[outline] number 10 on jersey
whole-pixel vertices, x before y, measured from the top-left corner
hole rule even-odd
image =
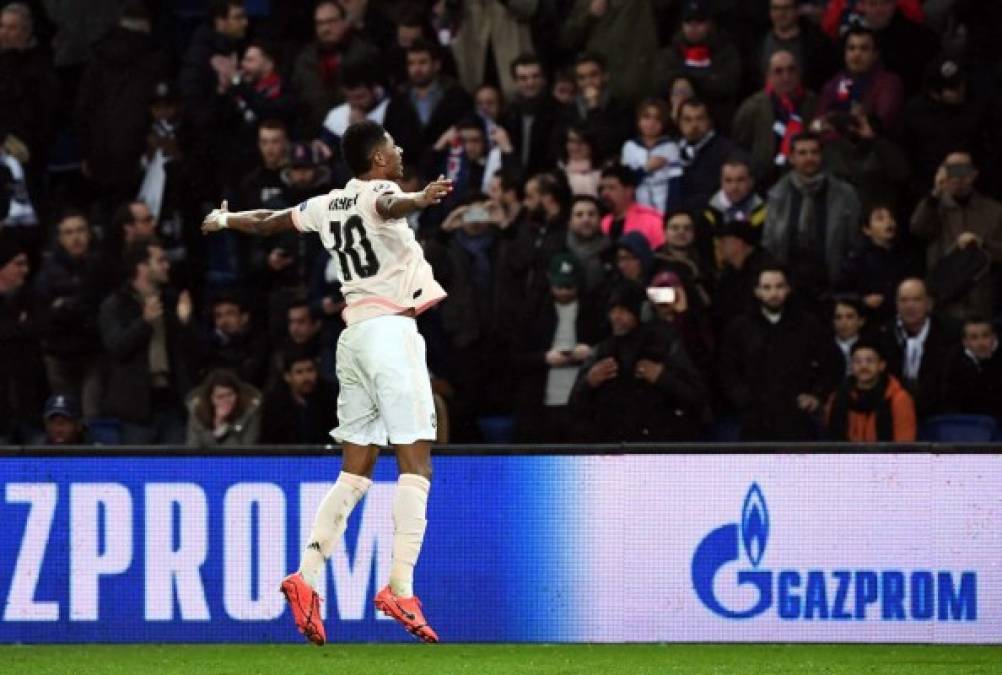
[[[376,256],[371,243],[367,236],[361,217],[357,215],[352,215],[343,223],[339,221],[330,221],[330,229],[334,242],[334,251],[338,257],[338,261],[344,282],[352,281],[354,276],[363,279],[375,275],[379,270],[379,262]]]

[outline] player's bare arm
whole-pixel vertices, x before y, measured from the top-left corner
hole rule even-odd
[[[428,184],[425,189],[419,192],[404,194],[384,194],[376,200],[376,209],[380,216],[387,219],[395,219],[404,218],[416,211],[441,202],[453,189],[452,180],[441,176],[436,180]]]
[[[229,212],[227,202],[223,201],[221,207],[210,212],[203,221],[201,228],[203,233],[207,234],[225,229],[230,229],[249,234],[261,236],[267,236],[296,229],[293,222],[291,209],[275,210],[264,209],[235,212]]]

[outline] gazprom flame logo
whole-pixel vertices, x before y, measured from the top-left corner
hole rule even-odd
[[[914,570],[861,568],[855,569],[839,568],[828,570],[816,564],[807,569],[770,569],[762,565],[770,533],[770,518],[763,491],[757,483],[752,483],[743,501],[740,523],[728,523],[714,529],[699,542],[691,563],[693,588],[702,603],[715,614],[728,619],[751,619],[773,607],[781,620],[840,621],[875,619],[885,621],[977,621],[977,574],[973,571],[933,570],[927,567]],[[715,592],[714,584],[719,576],[721,589],[731,587],[722,600]],[[737,587],[750,587],[751,593],[733,593],[735,579]],[[743,601],[744,609],[730,606],[749,596]],[[813,549],[801,552],[812,557],[818,552]],[[742,564],[742,547],[748,563]]]
[[[768,538],[769,526],[768,512],[763,494],[757,483],[753,483],[745,498],[742,513],[741,536],[745,551],[753,566],[758,567],[764,553]]]

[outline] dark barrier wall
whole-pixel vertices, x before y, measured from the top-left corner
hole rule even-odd
[[[999,448],[962,449],[910,446],[870,453],[851,446],[811,446],[812,452],[767,452],[758,447],[616,448],[590,449],[444,449],[436,459],[426,542],[415,583],[435,627],[447,641],[721,641],[1002,642],[1002,453]],[[320,448],[282,452],[273,448],[210,456],[194,451],[106,448],[105,455],[11,448],[0,455],[0,642],[278,642],[299,640],[277,589],[280,579],[296,566],[315,508],[339,470],[339,460]],[[370,600],[388,575],[392,542],[391,506],[396,471],[386,458],[331,562],[323,590],[328,633],[334,641],[395,641],[407,638],[396,625],[375,617]]]

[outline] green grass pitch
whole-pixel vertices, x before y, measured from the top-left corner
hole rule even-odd
[[[968,675],[1002,673],[1002,647],[962,646],[844,645],[630,645],[342,645],[334,643],[322,648],[299,645],[94,645],[0,646],[0,672],[7,674],[140,674],[234,675],[311,673],[421,675],[449,675],[456,673],[512,675],[523,673],[612,675],[616,674],[745,675],[782,675],[790,673],[820,675],[898,674],[903,675],[949,674]]]

